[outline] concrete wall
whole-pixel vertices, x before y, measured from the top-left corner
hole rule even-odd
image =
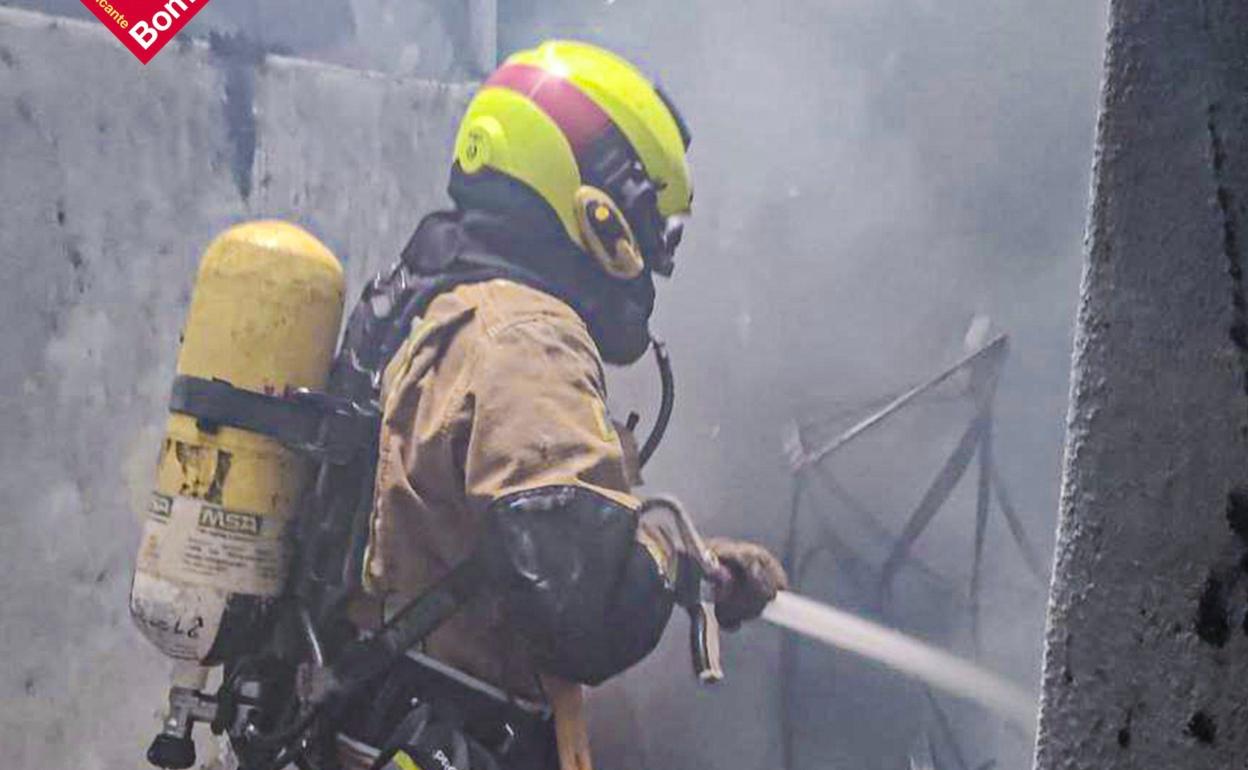
[[[270,52],[297,55],[304,58],[406,76],[418,76],[453,82],[479,78],[493,68],[496,52],[496,0],[215,0],[205,6],[178,36],[202,39],[214,34],[242,38]],[[6,4],[63,16],[91,20],[95,18],[80,0],[6,0]]]
[[[441,203],[449,143],[471,87],[389,77],[288,59],[211,50],[203,44],[172,44],[144,68],[100,25],[0,7],[0,264],[3,268],[0,346],[0,563],[5,567],[0,609],[0,768],[137,768],[157,722],[168,665],[131,629],[125,603],[138,531],[136,504],[149,486],[179,330],[200,248],[222,227],[262,215],[289,218],[311,228],[346,262],[354,293],[362,278],[395,257],[421,213]]]
[[[1177,3],[1160,0],[1114,0],[1112,11],[1088,245],[1077,334],[1055,578],[1051,592],[1037,769],[1220,768],[1241,767],[1248,750],[1243,694],[1248,675],[1248,625],[1245,569],[1248,565],[1248,307],[1243,273],[1248,243],[1248,4],[1241,0]]]

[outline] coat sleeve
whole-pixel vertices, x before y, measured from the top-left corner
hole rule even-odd
[[[486,521],[485,544],[495,583],[513,628],[524,637],[544,672],[593,685],[627,668],[650,652],[659,640],[672,609],[672,557],[663,542],[638,530],[636,499],[629,492],[621,442],[607,413],[602,369],[596,352],[584,329],[558,319],[535,318],[510,325],[481,341],[466,394],[472,422],[464,451],[464,478],[470,504]]]

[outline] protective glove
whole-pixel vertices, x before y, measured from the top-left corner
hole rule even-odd
[[[750,542],[723,538],[711,538],[706,545],[718,558],[726,573],[725,579],[717,580],[716,595],[716,615],[721,627],[734,631],[743,622],[757,618],[778,591],[788,588],[787,576],[782,565],[766,548]]]

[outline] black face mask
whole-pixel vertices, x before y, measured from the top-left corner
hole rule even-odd
[[[649,327],[649,320],[654,307],[655,289],[651,274],[647,269],[642,275],[613,291],[603,293],[587,304],[585,318],[589,331],[606,363],[623,366],[636,362],[648,349],[651,339]]]
[[[649,321],[656,300],[651,268],[636,278],[625,282],[607,275],[592,258],[571,241],[551,209],[534,193],[508,177],[494,174],[481,176],[469,183],[463,175],[453,171],[450,192],[462,209],[453,216],[454,226],[461,234],[458,248],[481,249],[536,275],[544,288],[570,304],[584,320],[604,361],[614,365],[628,365],[642,357],[650,344]]]

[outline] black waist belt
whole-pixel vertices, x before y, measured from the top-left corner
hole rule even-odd
[[[453,726],[488,751],[505,770],[548,770],[558,766],[553,716],[548,708],[515,700],[499,689],[419,653],[410,652],[399,660],[376,688],[359,693],[344,711],[347,717],[341,732],[352,740],[374,747],[383,753],[402,747],[404,736],[395,734],[414,709],[429,706],[437,723]]]

